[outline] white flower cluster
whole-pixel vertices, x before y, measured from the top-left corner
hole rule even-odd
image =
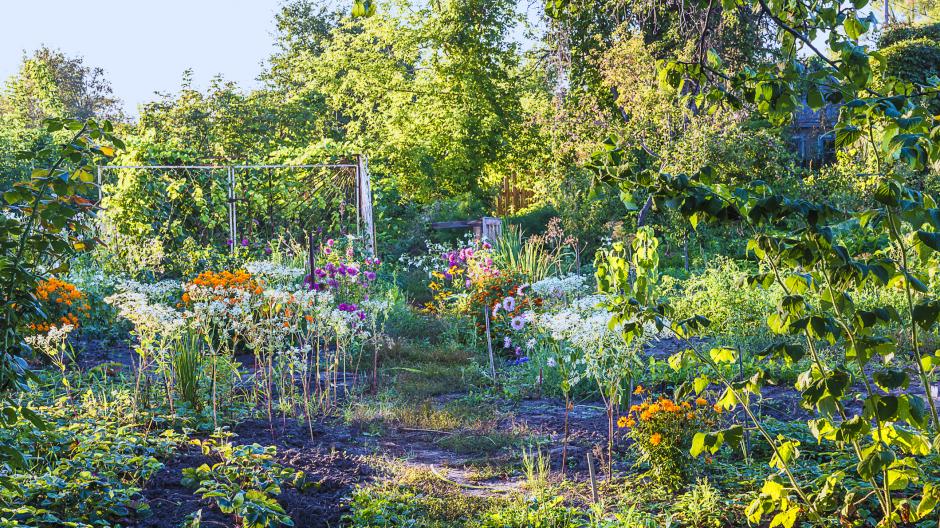
[[[576,296],[583,292],[586,281],[586,277],[576,274],[572,274],[562,277],[550,276],[531,285],[531,289],[537,294],[544,299],[560,298],[567,297]]]
[[[254,276],[261,277],[271,282],[286,284],[293,283],[304,276],[307,272],[302,268],[297,268],[283,265],[268,261],[256,261],[245,264],[245,270]]]
[[[60,326],[52,326],[47,333],[25,337],[25,340],[33,349],[38,350],[50,357],[55,357],[60,353],[67,339],[70,332],[74,330],[74,326],[67,324]]]
[[[141,339],[152,338],[159,336],[165,339],[169,339],[176,336],[184,324],[184,320],[181,313],[161,303],[150,303],[148,297],[143,293],[131,291],[125,291],[108,297],[104,300],[118,309],[120,315],[133,323]]]
[[[73,267],[70,271],[66,280],[74,285],[83,292],[101,292],[110,291],[116,284],[120,282],[120,277],[113,274],[106,274],[100,270],[90,271],[85,266],[80,267]]]
[[[537,317],[536,324],[550,334],[555,341],[567,341],[583,352],[588,352],[600,347],[609,336],[608,324],[611,316],[606,310],[598,307],[604,296],[592,295],[576,299],[568,307],[542,314]]]
[[[182,285],[180,281],[174,280],[164,280],[150,284],[127,279],[116,282],[115,289],[120,292],[129,292],[142,294],[151,302],[172,302],[173,299],[178,299],[182,289]]]

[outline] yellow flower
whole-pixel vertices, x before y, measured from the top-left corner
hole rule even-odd
[[[723,411],[722,407],[718,404],[716,403],[713,407],[714,411],[719,414],[721,414]]]
[[[623,416],[621,416],[618,420],[617,424],[619,428],[623,428],[627,426],[628,422],[628,421],[627,417]]]
[[[635,389],[633,393],[635,395],[640,395],[644,393],[645,391],[644,387],[642,385],[638,385]]]
[[[657,446],[662,442],[662,438],[661,434],[657,433],[654,433],[650,438],[650,442],[653,446]]]

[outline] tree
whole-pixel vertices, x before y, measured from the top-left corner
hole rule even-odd
[[[0,96],[0,180],[0,189],[25,176],[29,168],[16,156],[40,145],[48,145],[63,138],[62,132],[49,133],[43,124],[44,120],[64,118],[82,120],[93,118],[101,120],[122,121],[123,115],[119,100],[115,98],[102,69],[86,66],[82,57],[69,57],[60,51],[42,47],[29,56],[24,56],[22,64],[17,74],[8,79]]]
[[[279,67],[276,79],[287,79],[303,88],[287,90],[281,84],[273,90],[289,92],[291,97],[323,102],[334,119],[330,124],[347,151],[369,153],[374,174],[397,188],[404,198],[427,202],[438,198],[481,195],[481,180],[486,166],[499,158],[507,129],[516,117],[518,101],[513,76],[518,56],[507,38],[513,15],[512,5],[504,0],[479,0],[472,2],[443,1],[431,6],[392,3],[370,17],[342,18],[322,42],[323,50],[302,48],[289,60],[282,54],[271,61]],[[295,49],[289,34],[284,37],[282,48]]]
[[[93,118],[116,121],[123,120],[123,115],[119,100],[113,96],[113,90],[104,75],[103,69],[86,66],[82,57],[67,57],[62,51],[42,47],[29,56],[24,56],[19,73],[8,81],[5,95],[0,101],[0,115],[20,120],[29,127],[38,128],[45,118],[68,118],[82,120]]]

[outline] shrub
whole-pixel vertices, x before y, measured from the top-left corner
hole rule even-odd
[[[698,398],[694,403],[686,402],[676,403],[665,396],[655,400],[651,398],[645,402],[631,407],[629,413],[618,420],[618,427],[628,428],[630,437],[641,454],[638,463],[647,462],[651,466],[647,475],[656,483],[670,490],[680,489],[688,479],[693,466],[690,450],[695,432],[701,430],[714,421],[714,413],[704,398]],[[642,387],[638,387],[637,392],[643,392]]]

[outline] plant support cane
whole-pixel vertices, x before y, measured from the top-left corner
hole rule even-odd
[[[491,376],[495,385],[496,382],[496,373],[490,326],[489,309],[485,305],[483,309],[484,315],[486,336],[489,361]]]

